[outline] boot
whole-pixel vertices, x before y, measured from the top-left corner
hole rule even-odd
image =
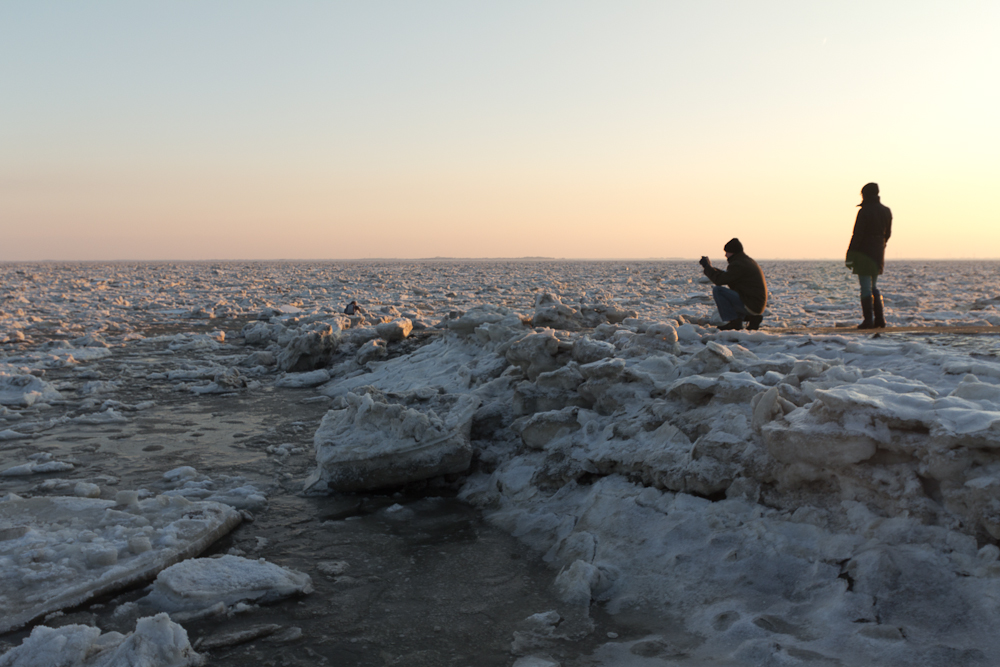
[[[886,328],[886,323],[884,318],[883,301],[881,293],[877,289],[873,291],[873,298],[874,328]]]
[[[873,317],[873,296],[863,297],[862,295],[861,302],[864,320],[856,329],[863,330],[875,328]]]
[[[747,319],[747,330],[758,330],[763,319],[763,315],[750,315]]]
[[[724,324],[719,326],[718,330],[722,331],[727,330],[741,330],[743,327],[743,321],[741,316],[739,316],[735,319],[729,321]]]

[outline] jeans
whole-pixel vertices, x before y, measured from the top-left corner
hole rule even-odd
[[[728,322],[746,316],[750,315],[737,292],[727,287],[717,285],[713,287],[713,296],[717,306],[720,316],[724,322]]]
[[[878,292],[876,285],[878,276],[874,275],[867,276],[865,275],[858,275],[860,285],[861,297],[863,299],[873,296],[873,294]]]

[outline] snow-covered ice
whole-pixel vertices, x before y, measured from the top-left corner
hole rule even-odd
[[[139,619],[134,632],[124,635],[117,632],[102,633],[98,628],[82,625],[71,625],[55,628],[36,626],[29,637],[19,646],[0,657],[0,667],[197,667],[205,664],[203,657],[193,650],[183,627],[171,621],[165,612],[154,616]]]
[[[78,605],[97,596],[146,581],[171,564],[197,554],[240,523],[241,514],[225,504],[203,502],[193,503],[183,498],[161,496],[140,501],[136,492],[123,491],[115,501],[81,497],[8,498],[0,503],[0,577],[3,581],[0,604],[4,611],[0,619],[0,633],[14,629],[54,611]]]
[[[324,417],[314,439],[317,463],[317,472],[305,481],[306,490],[311,493],[384,488],[467,470],[471,461],[472,451],[469,437],[473,415],[480,401],[469,394],[443,395],[434,390],[387,396],[375,389],[363,394],[349,393],[337,399],[338,403]]]
[[[221,604],[228,608],[242,602],[264,604],[295,595],[311,593],[312,589],[311,580],[308,575],[281,567],[263,560],[253,560],[231,555],[225,555],[217,558],[197,558],[185,560],[165,569],[158,574],[149,595],[142,603],[170,613],[181,612],[196,613]]]
[[[717,332],[717,316],[696,264],[643,262],[304,262],[300,263],[133,265],[12,265],[0,267],[5,292],[0,293],[0,477],[7,485],[58,473],[67,498],[39,496],[4,500],[0,510],[45,502],[50,518],[0,526],[4,582],[22,581],[19,543],[92,502],[94,516],[36,546],[44,577],[115,565],[146,552],[140,534],[102,534],[106,513],[157,507],[148,522],[164,521],[175,502],[220,500],[245,511],[268,512],[267,495],[239,476],[208,478],[189,466],[163,468],[158,496],[116,506],[106,482],[81,477],[73,457],[28,458],[35,438],[55,427],[123,429],[152,404],[130,396],[130,383],[155,383],[184,401],[218,400],[281,388],[330,405],[325,418],[302,428],[314,437],[315,468],[296,483],[315,492],[390,486],[441,475],[491,521],[533,548],[552,569],[551,582],[567,614],[584,614],[599,604],[613,617],[640,613],[673,629],[640,637],[609,637],[583,659],[594,665],[771,664],[989,665],[1000,648],[1000,546],[1000,364],[991,328],[1000,325],[1000,281],[995,262],[890,262],[881,283],[889,324],[983,326],[984,336],[857,333],[857,282],[833,262],[762,262],[772,292],[762,331]],[[510,649],[520,664],[546,664],[552,645],[578,642],[588,625],[532,609]],[[843,327],[840,335],[778,334],[769,327]],[[445,444],[434,464],[399,457]],[[227,557],[180,562],[178,571],[228,563]],[[406,507],[384,509],[386,521],[406,523]],[[291,444],[270,451],[282,466],[296,450]],[[348,318],[339,311],[353,298],[364,308]],[[345,568],[326,564],[318,571],[341,579]],[[128,351],[130,362],[112,375],[110,364]],[[340,485],[342,474],[361,482]]]

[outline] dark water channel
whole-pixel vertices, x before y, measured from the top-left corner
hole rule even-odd
[[[26,461],[28,454],[45,451],[76,465],[74,471],[53,475],[0,479],[0,494],[57,495],[39,490],[40,482],[53,477],[100,484],[103,497],[113,498],[119,490],[145,488],[155,492],[164,490],[163,472],[187,465],[214,479],[240,475],[268,496],[268,507],[252,512],[253,518],[210,547],[206,555],[228,553],[266,560],[310,575],[315,589],[311,594],[231,615],[184,624],[193,643],[269,624],[281,626],[269,636],[206,651],[211,666],[362,665],[511,665],[517,658],[510,647],[527,616],[556,609],[563,618],[557,640],[543,641],[528,653],[549,655],[566,665],[590,663],[586,656],[610,637],[639,638],[649,631],[644,620],[628,623],[592,610],[570,608],[556,598],[551,587],[555,573],[518,540],[488,524],[477,510],[451,497],[454,489],[432,486],[416,491],[325,497],[300,497],[301,482],[313,465],[312,436],[328,406],[313,391],[267,387],[231,395],[196,396],[147,377],[162,364],[177,365],[176,356],[124,358],[122,351],[89,367],[89,375],[124,383],[111,398],[132,404],[154,400],[153,407],[127,414],[129,422],[95,425],[64,423],[42,428],[30,439],[0,443],[4,467]],[[128,604],[145,596],[142,587],[109,596],[46,620],[48,626],[82,623],[125,633],[132,631],[138,613]],[[0,637],[0,651],[20,644],[30,628]],[[80,370],[57,370],[45,375],[52,382],[68,381]],[[72,408],[73,400],[35,416],[49,418]],[[272,453],[279,444],[304,450],[284,457]]]

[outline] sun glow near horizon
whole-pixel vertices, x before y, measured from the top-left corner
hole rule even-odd
[[[759,258],[843,257],[863,183],[877,181],[896,221],[886,257],[1000,257],[1000,160],[1000,92],[991,84],[1000,68],[1000,47],[990,32],[1000,18],[1000,7],[990,3],[843,3],[807,7],[795,2],[667,4],[641,2],[466,5],[454,2],[269,6],[263,3],[190,5],[109,3],[98,8],[51,2],[0,9],[0,72],[8,90],[0,115],[0,260],[423,257],[693,257],[718,254],[727,239],[739,235],[750,254]]]

